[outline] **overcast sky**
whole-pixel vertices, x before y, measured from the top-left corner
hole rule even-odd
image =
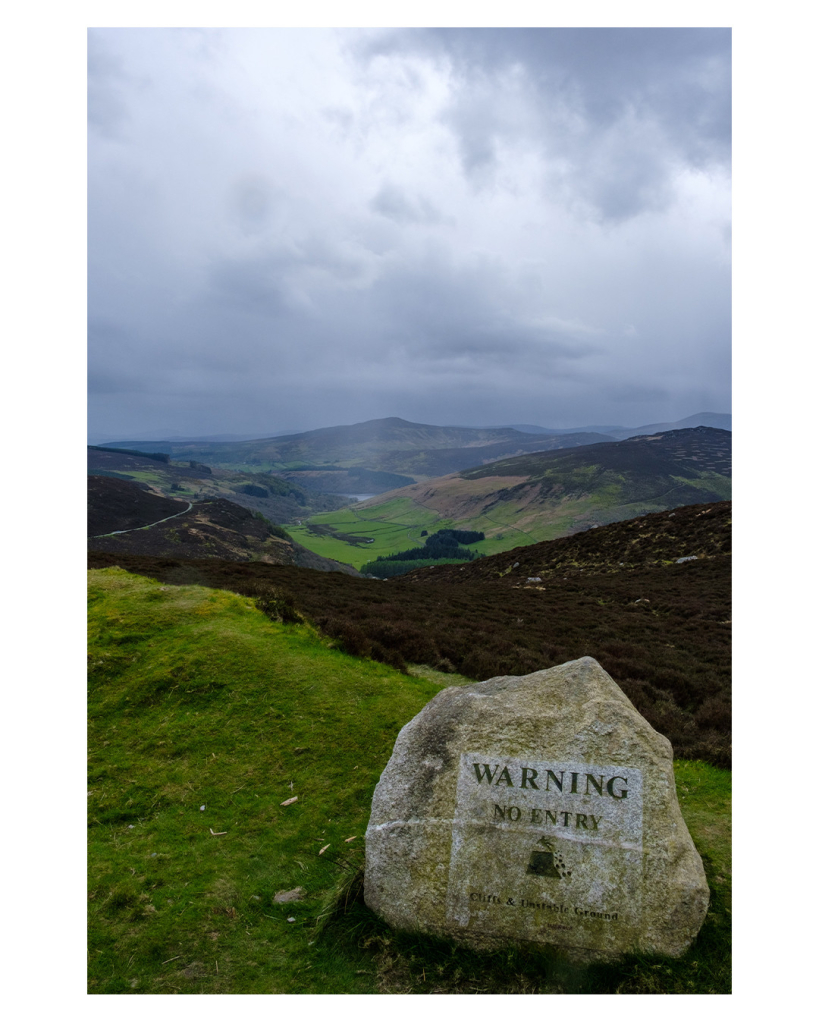
[[[432,30],[94,29],[89,34],[89,436],[91,441],[227,433],[266,435],[390,416],[437,424],[635,425],[730,409],[730,31],[719,29],[436,29]]]

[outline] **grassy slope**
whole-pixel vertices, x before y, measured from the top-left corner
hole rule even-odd
[[[310,520],[339,528],[351,518],[379,524],[378,544],[383,540],[384,554],[394,552],[386,525],[400,522],[408,533],[451,527],[485,532],[486,540],[473,549],[488,556],[524,545],[554,539],[581,530],[696,502],[725,500],[731,497],[730,460],[730,435],[723,431],[685,430],[645,439],[525,455],[496,462],[382,495],[350,510],[318,516]],[[299,541],[316,552],[346,561],[338,550],[319,549],[308,534]]]
[[[420,663],[482,679],[501,674],[520,675],[586,655],[595,657],[616,680],[640,713],[671,741],[679,757],[703,759],[719,767],[731,767],[731,502],[680,508],[459,565],[417,570],[386,583],[257,562],[232,562],[216,559],[181,559],[89,552],[89,568],[119,567],[172,584],[217,587],[265,601],[272,592],[285,598],[351,655],[371,657],[397,668]]]
[[[312,535],[305,525],[287,528],[294,540],[318,554],[352,565],[359,570],[364,563],[383,555],[423,545],[422,529],[431,532],[451,525],[448,521],[441,520],[434,512],[413,508],[413,503],[403,499],[397,499],[373,509],[353,507],[311,517],[309,523],[331,526],[341,533],[373,539],[373,543],[359,546],[331,537]],[[479,550],[481,545],[472,545],[472,550]]]
[[[223,498],[261,512],[273,522],[290,522],[316,512],[337,508],[344,503],[344,499],[315,492],[308,492],[297,484],[269,474],[249,471],[241,472],[221,468],[208,472],[209,467],[191,469],[186,461],[158,462],[148,458],[88,448],[88,473],[92,476],[113,477],[121,480],[145,484],[167,497],[194,500],[206,498]],[[264,488],[267,493],[266,497],[247,495],[243,490],[248,485]]]
[[[560,536],[570,525],[569,521],[535,527],[528,533],[485,516],[465,519],[448,517],[406,496],[398,496],[377,504],[367,503],[312,516],[300,526],[288,527],[288,531],[297,542],[320,555],[358,567],[380,556],[423,545],[422,529],[431,532],[446,528],[471,529],[492,533],[484,541],[467,546],[471,550],[488,556],[539,540]],[[329,537],[313,535],[307,528],[307,523],[332,527],[339,532],[374,539],[372,544],[359,546]]]
[[[89,823],[89,991],[145,993],[491,991],[727,991],[729,926],[725,908],[730,852],[726,830],[730,773],[693,762],[679,765],[683,811],[704,854],[714,890],[714,905],[696,945],[678,964],[638,957],[616,967],[580,971],[542,953],[462,954],[447,943],[392,934],[355,896],[372,791],[399,729],[441,688],[458,680],[428,670],[407,678],[377,663],[342,655],[307,626],[270,623],[247,598],[197,587],[170,587],[114,569],[90,572]],[[312,927],[336,894],[352,884],[347,911],[329,918],[322,933]],[[274,893],[300,886],[307,892],[302,903],[276,904]],[[293,795],[300,799],[286,808],[280,803]]]

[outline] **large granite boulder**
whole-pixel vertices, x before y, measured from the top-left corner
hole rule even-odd
[[[582,959],[611,959],[633,950],[680,956],[691,943],[705,918],[709,893],[701,861],[680,812],[675,790],[671,744],[649,725],[596,660],[587,657],[522,677],[507,676],[441,691],[401,732],[374,794],[366,840],[365,901],[395,929],[444,935],[475,949],[491,949],[516,942],[557,946]]]

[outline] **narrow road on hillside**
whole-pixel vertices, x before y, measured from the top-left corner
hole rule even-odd
[[[185,514],[192,509],[194,503],[190,502],[185,510],[168,517],[146,525],[125,530],[119,530],[101,535],[92,535],[86,539],[97,539],[104,537],[122,534],[129,532],[133,532],[137,530],[146,529]]]

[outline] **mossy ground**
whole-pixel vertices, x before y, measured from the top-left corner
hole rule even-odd
[[[729,772],[694,762],[677,764],[682,808],[705,862],[713,895],[710,915],[693,949],[680,962],[638,957],[606,968],[580,969],[549,953],[518,950],[483,957],[432,939],[394,934],[364,906],[360,893],[363,841],[373,789],[400,728],[441,688],[464,680],[423,668],[405,676],[381,664],[341,653],[308,625],[270,622],[248,598],[198,587],[171,587],[115,569],[89,572],[89,993],[110,993],[637,992],[728,992],[730,923]],[[300,887],[305,891],[300,902],[277,904],[275,894]]]

